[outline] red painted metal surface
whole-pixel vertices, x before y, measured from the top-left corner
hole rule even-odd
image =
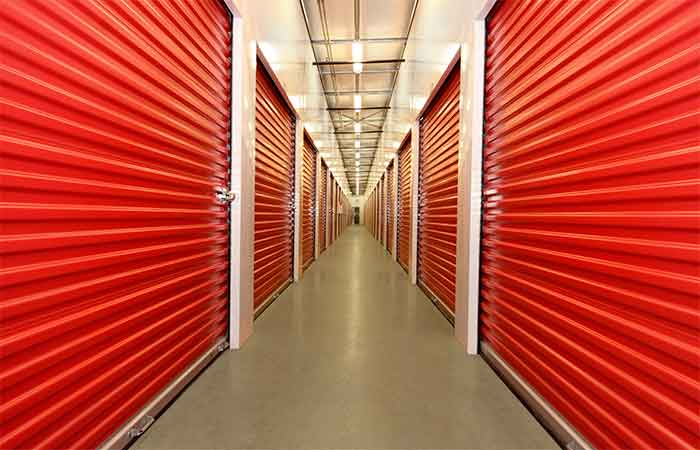
[[[321,200],[320,204],[321,210],[319,213],[319,223],[320,233],[319,240],[320,252],[324,251],[327,247],[328,214],[327,215],[328,205],[328,168],[324,160],[321,161],[321,187],[320,191]]]
[[[459,127],[459,94],[460,90],[459,73],[459,64],[455,64],[445,81],[420,119],[420,143],[418,179],[418,283],[431,296],[436,297],[450,312],[454,313],[455,301],[456,270],[457,210]]]
[[[317,176],[316,163],[318,152],[311,138],[308,133],[304,132],[303,162],[302,175],[302,265],[304,270],[309,267],[315,258],[316,212],[316,180]]]
[[[185,1],[167,5],[131,0],[119,2],[31,1],[5,1],[0,9],[0,102],[2,106],[2,132],[0,136],[2,227],[0,237],[0,449],[95,449],[228,333],[228,209],[215,201],[215,187],[227,185],[229,180],[231,27],[227,11],[217,1],[203,0],[195,7]]]
[[[535,3],[504,0],[488,19],[486,90],[480,335],[597,449],[700,449],[700,355],[699,252],[700,237],[700,11],[696,1],[638,2],[557,1]]]
[[[383,246],[386,239],[386,185],[386,171],[380,179],[378,186],[378,200],[379,234],[378,240]]]
[[[395,210],[396,200],[394,193],[394,164],[392,160],[386,170],[387,195],[386,208],[387,237],[385,246],[389,253],[393,253],[394,231]]]
[[[256,79],[256,141],[255,176],[254,305],[256,309],[264,305],[270,298],[292,279],[293,262],[294,222],[293,204],[294,200],[294,147],[295,125],[294,117],[276,86],[266,71],[262,62],[258,61]]]
[[[328,245],[330,245],[334,242],[335,238],[335,193],[335,186],[336,182],[334,177],[331,172],[329,183],[330,183],[329,206],[328,212],[329,230],[329,241]]]
[[[397,259],[399,263],[408,272],[410,255],[411,229],[411,219],[412,213],[411,206],[411,189],[412,183],[411,156],[411,133],[409,132],[398,151],[398,180],[397,195],[398,199],[397,204]]]

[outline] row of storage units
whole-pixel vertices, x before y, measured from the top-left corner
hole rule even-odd
[[[406,136],[397,154],[365,200],[365,225],[450,320],[475,305],[479,352],[533,409],[567,448],[700,449],[700,116],[700,19],[696,2],[620,2],[614,6],[585,1],[561,1],[539,2],[498,1],[484,21],[483,117],[478,107],[472,114],[459,102],[473,94],[472,86],[460,86],[460,61],[455,60],[439,82],[411,131],[419,136]],[[460,140],[460,125],[468,129],[471,120],[483,120],[483,140]],[[477,269],[456,261],[459,248],[472,259]],[[470,288],[458,299],[457,278]],[[484,153],[469,167],[477,145]],[[482,172],[475,191],[470,174]],[[469,284],[467,271],[475,271],[474,284]]]
[[[2,188],[2,228],[0,236],[0,399],[0,449],[54,449],[121,448],[150,425],[156,415],[229,342],[232,289],[231,271],[240,263],[231,251],[231,174],[232,32],[230,11],[219,1],[147,3],[135,0],[102,3],[55,0],[48,9],[42,2],[6,2],[1,9],[3,69],[0,73],[3,122],[0,149]],[[307,135],[300,148],[296,140],[297,116],[262,60],[257,62],[255,113],[254,228],[254,303],[257,312],[294,278],[296,244],[304,269],[341,234],[347,223],[348,200]]]

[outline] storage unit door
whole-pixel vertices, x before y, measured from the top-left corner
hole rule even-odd
[[[284,99],[265,69],[261,61],[257,61],[256,88],[256,145],[255,168],[254,271],[254,308],[259,308],[291,281],[293,268],[294,202],[294,150],[295,120]]]
[[[195,8],[186,3],[166,7],[134,0],[102,3],[53,0],[50,5],[37,1],[4,2],[0,12],[2,67],[0,71],[2,118],[0,149],[2,187],[0,251],[0,322],[0,448],[96,448],[195,363],[227,337],[229,268],[228,206],[216,202],[215,189],[229,184],[231,25],[227,10],[217,1],[203,0]]]
[[[385,173],[381,178],[379,184],[379,203],[378,207],[379,217],[379,237],[378,239],[383,246],[385,240],[386,220],[386,207],[385,184]]]
[[[334,239],[335,221],[335,180],[333,175],[331,173],[329,183],[330,183],[329,190],[329,207],[327,212],[328,216],[329,236],[329,245],[333,243]]]
[[[420,120],[420,137],[418,203],[418,283],[434,300],[439,301],[448,313],[454,314],[456,279],[457,200],[458,182],[459,112],[460,73],[458,63],[452,70],[445,82]]]
[[[481,252],[481,338],[596,448],[700,449],[700,368],[699,245],[700,227],[700,83],[700,20],[697,1],[603,3],[559,0],[539,3],[503,1],[488,20],[484,168],[484,209]]]
[[[400,265],[407,271],[409,266],[411,234],[411,185],[412,181],[411,162],[411,137],[405,138],[404,145],[399,149],[398,156],[398,189],[397,193],[398,197],[397,208],[397,259]]]
[[[394,178],[394,165],[392,161],[387,168],[386,174],[387,192],[386,213],[387,221],[387,237],[385,246],[389,253],[393,252],[392,244],[394,241],[394,225],[395,203],[393,184]]]
[[[328,168],[324,160],[321,161],[321,187],[320,191],[321,199],[321,210],[319,214],[320,229],[319,244],[321,252],[325,250],[327,246],[327,231],[328,217],[327,213],[328,207]]]
[[[316,158],[317,152],[309,137],[305,135],[303,150],[302,187],[302,266],[304,270],[313,262],[315,255],[314,247],[315,243],[316,207]]]

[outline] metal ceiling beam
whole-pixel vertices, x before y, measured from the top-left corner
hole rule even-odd
[[[363,70],[360,75],[369,74],[392,74],[398,72],[399,68],[389,68],[385,69],[373,69]],[[337,70],[333,72],[329,71],[319,71],[320,75],[357,75],[351,70]]]
[[[326,91],[326,94],[331,95],[352,95],[356,94],[375,95],[388,95],[392,93],[392,91],[383,89],[378,89],[376,90],[360,90],[354,91],[356,90],[332,91]]]
[[[351,131],[335,131],[334,134],[339,135],[346,135],[367,134],[379,134],[383,132],[380,130],[368,130],[366,131],[357,132]]]
[[[369,60],[361,61],[362,64],[379,64],[402,63],[406,60],[402,58],[393,58],[391,59],[385,59]],[[355,63],[352,61],[325,61],[317,62],[315,61],[311,64],[318,66],[324,66],[347,65],[351,65]]]
[[[405,42],[409,39],[405,37],[381,37],[379,38],[370,38],[348,39],[340,39],[318,40],[311,40],[311,43],[315,45],[339,45],[350,44],[355,41],[358,41],[364,43],[401,43]]]
[[[330,112],[347,111],[358,111],[381,110],[388,110],[392,108],[388,106],[375,106],[373,107],[364,107],[360,108],[346,107],[336,107],[326,108],[326,110]]]

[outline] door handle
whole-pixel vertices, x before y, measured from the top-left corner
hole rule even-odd
[[[223,186],[219,186],[215,188],[215,196],[217,200],[221,203],[229,204],[236,200],[236,194],[227,188]]]

